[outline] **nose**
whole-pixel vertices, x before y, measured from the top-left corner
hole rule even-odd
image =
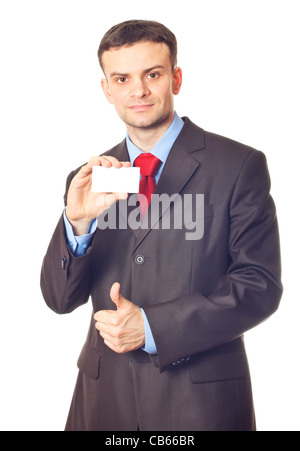
[[[148,96],[150,93],[150,91],[145,80],[138,78],[134,80],[133,79],[131,94],[132,97],[141,98]]]

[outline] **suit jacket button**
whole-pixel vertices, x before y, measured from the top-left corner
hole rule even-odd
[[[135,262],[137,265],[141,265],[145,263],[145,257],[142,255],[140,254],[135,257]]]
[[[66,267],[67,259],[65,256],[61,259],[61,265],[62,269],[64,269],[65,271]]]

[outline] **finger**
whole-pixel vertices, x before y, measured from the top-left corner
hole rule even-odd
[[[122,166],[127,168],[131,167],[131,163],[128,161],[124,161],[126,162],[121,162]]]
[[[102,157],[104,161],[106,161],[110,163],[110,167],[113,166],[115,168],[120,168],[122,167],[122,163],[116,158],[111,156],[105,156],[103,157]]]
[[[92,172],[93,168],[93,166],[103,166],[108,168],[112,166],[112,163],[108,160],[102,157],[96,156],[97,157],[92,157],[86,165],[82,166],[81,170],[80,170],[79,174],[85,177],[86,176],[90,176]]]
[[[80,172],[82,176],[89,176],[92,172],[93,165],[94,166],[102,166],[106,168],[109,168],[113,166],[113,167],[118,169],[122,167],[128,168],[131,167],[131,163],[129,161],[123,162],[118,161],[115,157],[107,156],[100,156],[98,157],[92,157],[87,164],[82,167]]]
[[[108,209],[114,204],[120,200],[124,200],[128,198],[128,193],[101,193],[98,197],[96,201],[96,206],[102,209],[106,210]]]
[[[128,193],[120,192],[116,193],[114,193],[116,200],[124,200],[128,198]]]
[[[100,310],[94,314],[94,320],[100,324],[108,324],[110,319],[110,315],[113,313],[115,313],[115,310]]]
[[[111,341],[104,339],[104,344],[108,347],[113,351],[119,354],[123,354],[129,351],[130,350],[126,344],[120,344],[116,345],[111,342]]]
[[[93,166],[102,166],[108,168],[109,168],[113,165],[115,165],[115,167],[121,167],[121,163],[115,158],[114,157],[98,156],[93,156],[85,166],[83,166],[81,170],[85,173],[90,174],[92,171]]]
[[[117,282],[113,284],[110,291],[110,296],[114,303],[116,301],[120,298],[120,284]]]
[[[111,288],[110,295],[111,299],[117,307],[117,309],[121,308],[127,300],[121,295],[120,290],[120,284],[118,283],[114,283]]]
[[[99,331],[101,336],[106,335],[104,336],[109,337],[111,336],[110,333],[111,327],[112,326],[108,325],[98,322],[95,323],[95,328]]]
[[[109,341],[112,344],[116,346],[121,345],[123,344],[123,340],[122,335],[115,333],[114,335],[109,329],[107,330],[100,328],[102,329],[98,329],[99,331],[100,336],[105,340]]]
[[[106,165],[107,161],[114,167],[116,168],[127,167],[127,168],[132,166],[131,165],[130,161],[125,161],[121,162],[116,158],[112,156],[103,156],[102,159],[103,159],[103,163],[105,162]]]
[[[111,316],[113,317],[109,318],[108,322],[104,322],[100,321],[95,322],[95,327],[100,333],[100,335],[104,337],[105,334],[106,338],[109,338],[107,337],[114,338],[119,338],[121,337],[120,332],[120,320],[115,316]],[[113,312],[116,313],[116,311]]]
[[[86,165],[82,166],[79,173],[80,175],[85,176],[90,175],[92,172],[92,167],[95,166],[100,166],[101,164],[101,163],[98,157],[92,157]]]

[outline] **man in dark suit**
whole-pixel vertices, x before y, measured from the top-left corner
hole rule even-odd
[[[152,21],[128,21],[111,28],[102,39],[99,50],[100,63],[105,75],[102,85],[106,98],[114,105],[128,132],[125,140],[101,156],[95,157],[68,177],[65,198],[66,208],[56,228],[43,263],[40,285],[46,302],[56,313],[69,313],[92,298],[93,313],[87,338],[78,361],[79,373],[65,430],[80,431],[127,431],[142,430],[191,431],[256,430],[249,371],[243,338],[243,334],[263,321],[276,311],[282,294],[279,241],[275,207],[269,191],[270,183],[266,161],[263,153],[223,137],[207,132],[193,124],[188,118],[181,119],[174,110],[174,96],[179,93],[182,81],[182,70],[176,66],[176,38],[165,26]],[[122,193],[95,193],[91,191],[92,166],[119,167],[141,166],[142,183],[154,184],[155,196],[168,196],[172,201],[166,204],[158,203],[160,210],[155,223],[152,201],[140,228],[130,227],[129,219],[136,197]],[[112,212],[117,216],[117,227],[99,227],[104,216]],[[155,171],[146,173],[140,160],[145,154],[157,165]],[[194,197],[189,205],[185,207],[185,201]],[[170,222],[162,223],[167,214]],[[178,228],[178,217],[183,226]],[[119,224],[125,218],[126,226]]]

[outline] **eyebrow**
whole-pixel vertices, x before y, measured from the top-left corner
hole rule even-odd
[[[165,69],[165,67],[161,65],[157,65],[153,66],[144,70],[143,73],[144,74],[145,74],[157,69]],[[109,78],[111,78],[115,76],[123,77],[127,77],[128,75],[128,73],[112,72],[109,76]]]

